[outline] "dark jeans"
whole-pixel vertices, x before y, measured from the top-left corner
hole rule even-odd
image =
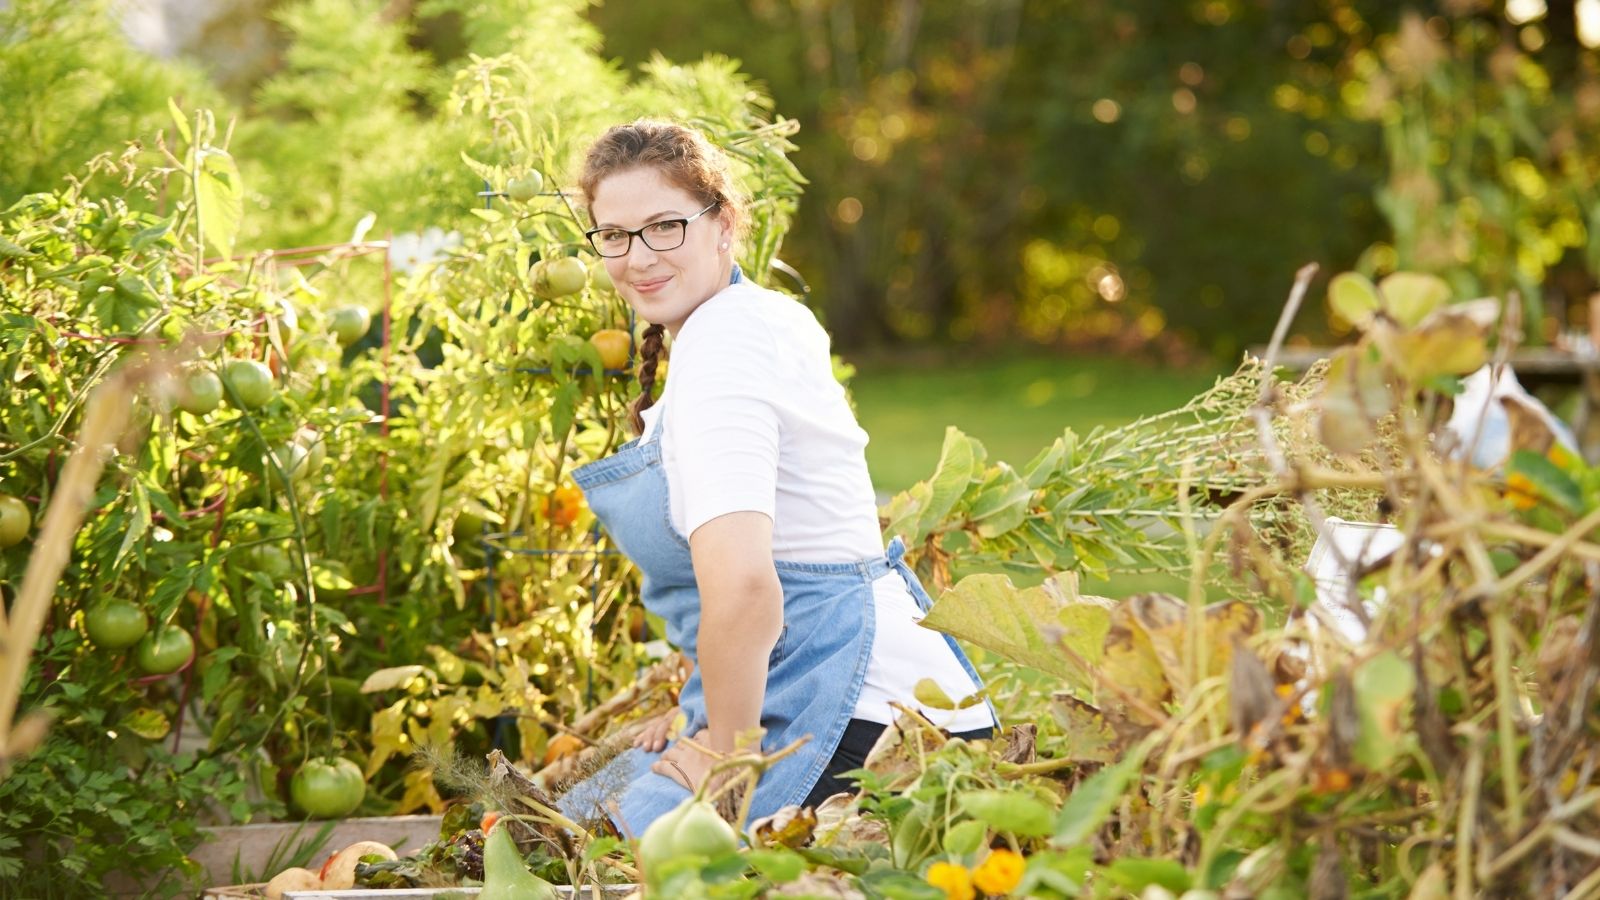
[[[820,779],[801,805],[805,807],[813,807],[834,793],[855,791],[854,783],[844,781],[837,776],[841,773],[863,767],[867,755],[887,726],[869,721],[853,719],[849,722],[835,753],[827,765]],[[987,739],[993,736],[994,728],[985,728],[953,735],[966,740]]]

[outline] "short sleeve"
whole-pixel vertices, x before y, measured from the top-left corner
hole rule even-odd
[[[764,301],[747,296],[720,298],[695,311],[675,342],[669,372],[672,396],[666,427],[676,450],[676,464],[681,484],[685,533],[690,535],[707,521],[732,512],[753,511],[774,517],[780,442],[780,416],[775,400],[782,396],[782,359],[770,324],[755,305]]]

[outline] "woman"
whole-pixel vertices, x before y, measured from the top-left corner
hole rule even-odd
[[[952,697],[977,691],[977,674],[952,640],[915,624],[930,601],[902,559],[898,538],[885,554],[864,456],[866,439],[832,373],[828,338],[806,306],[743,278],[733,252],[746,211],[723,155],[695,131],[673,124],[643,121],[610,129],[589,149],[580,182],[595,226],[587,235],[620,293],[649,325],[641,343],[640,394],[631,411],[638,438],[610,457],[579,468],[573,475],[610,537],[642,572],[643,603],[666,622],[667,639],[697,664],[679,697],[686,735],[715,753],[731,752],[740,734],[761,726],[768,752],[809,736],[802,749],[771,767],[756,788],[751,811],[758,816],[848,789],[836,776],[859,765],[879,733],[895,719],[890,700],[915,706],[911,688],[923,677],[933,678]],[[676,805],[705,778],[716,759],[668,734],[675,712],[646,726],[633,748],[565,796],[562,806],[582,819],[604,813],[632,836]],[[956,713],[925,710],[934,722],[965,737],[987,737],[995,724],[992,707],[984,703]],[[674,336],[671,374],[658,404],[651,398],[665,332]]]

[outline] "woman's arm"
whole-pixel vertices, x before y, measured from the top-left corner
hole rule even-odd
[[[697,654],[706,703],[710,747],[719,752],[731,752],[740,733],[759,726],[770,656],[783,626],[783,597],[771,550],[772,519],[760,512],[738,512],[719,516],[696,529],[689,540],[701,602]]]
[[[733,512],[711,519],[694,531],[689,542],[701,601],[701,614],[697,638],[697,660],[706,702],[708,729],[691,736],[696,742],[719,754],[733,751],[739,734],[759,726],[770,657],[783,626],[783,595],[771,554],[772,520],[762,512]],[[715,760],[680,742],[667,749],[651,769],[694,789],[705,778]]]

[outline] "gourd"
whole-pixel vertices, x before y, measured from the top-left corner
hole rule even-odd
[[[503,823],[496,823],[487,836],[484,849],[484,882],[477,900],[556,900],[557,893],[554,887],[530,871]]]

